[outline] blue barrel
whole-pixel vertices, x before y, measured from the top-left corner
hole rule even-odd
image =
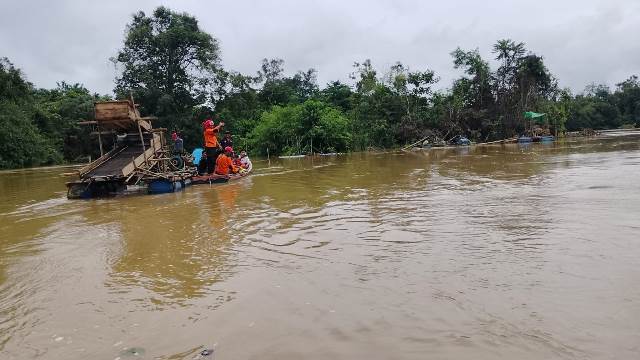
[[[173,181],[161,179],[151,181],[148,185],[148,193],[153,194],[171,193],[176,191],[180,191],[183,187],[182,181]]]

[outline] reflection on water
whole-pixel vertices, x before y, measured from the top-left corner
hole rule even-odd
[[[0,173],[0,350],[3,359],[59,358],[72,359],[125,357],[137,351],[145,358],[191,359],[204,348],[215,348],[217,358],[317,359],[460,358],[635,358],[640,356],[640,277],[639,273],[640,151],[639,137],[627,136],[561,143],[457,148],[404,153],[354,154],[344,156],[255,162],[256,174],[231,184],[196,186],[176,194],[83,201],[65,200],[63,168]]]

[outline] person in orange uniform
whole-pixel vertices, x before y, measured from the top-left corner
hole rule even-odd
[[[204,131],[203,131],[205,146],[206,160],[207,168],[206,170],[207,174],[211,174],[214,170],[217,158],[220,152],[220,145],[217,136],[220,128],[224,126],[224,122],[220,122],[216,127],[212,119],[206,119],[203,124]]]
[[[231,173],[237,173],[238,169],[233,163],[232,157],[233,155],[233,149],[230,147],[226,147],[224,153],[218,156],[216,163],[215,173],[221,175],[227,175]]]

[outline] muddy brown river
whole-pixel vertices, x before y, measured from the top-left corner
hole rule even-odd
[[[597,359],[640,359],[640,135],[613,136],[530,146],[492,146],[405,153],[356,154],[288,160],[254,160],[255,174],[232,184],[194,186],[175,194],[118,197],[99,200],[67,200],[64,186],[70,167],[0,172],[0,359]],[[200,355],[206,348],[215,350],[212,355]]]

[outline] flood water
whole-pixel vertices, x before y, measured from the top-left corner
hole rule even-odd
[[[214,349],[216,359],[640,359],[640,136],[608,136],[603,138],[552,144],[493,146],[408,153],[356,154],[306,159],[255,161],[255,175],[230,184],[194,186],[175,194],[121,197],[90,201],[67,200],[64,185],[69,168],[0,172],[0,359],[195,359],[203,349]]]

